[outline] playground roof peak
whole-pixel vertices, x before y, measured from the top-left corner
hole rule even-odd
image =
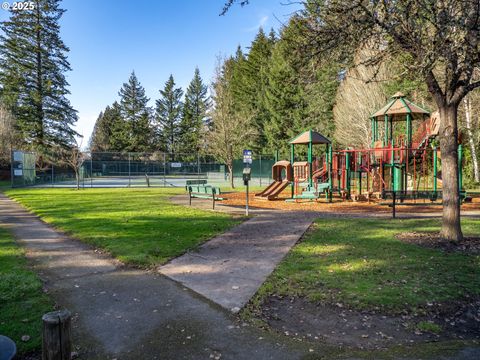
[[[294,138],[288,143],[293,144],[310,144],[308,143],[317,144],[330,144],[331,142],[330,140],[321,134],[315,131],[311,130],[307,130]]]
[[[404,94],[400,92],[396,92],[392,97],[390,101],[382,108],[371,116],[377,120],[384,120],[386,115],[394,121],[398,121],[405,120],[405,116],[410,113],[412,119],[423,118],[423,116],[429,116],[430,112],[426,110],[407,99],[406,99]]]

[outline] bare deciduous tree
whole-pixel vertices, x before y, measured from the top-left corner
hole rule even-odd
[[[218,159],[226,164],[229,174],[231,187],[234,188],[233,167],[233,160],[237,156],[248,141],[249,137],[254,136],[255,132],[251,127],[251,120],[252,116],[239,112],[235,107],[233,94],[229,88],[229,82],[231,75],[227,62],[217,64],[216,72],[212,88],[214,107],[211,113],[212,125],[210,130],[206,135],[207,151]]]
[[[71,147],[67,148],[61,146],[57,146],[54,157],[59,163],[69,167],[74,171],[76,180],[76,189],[79,190],[80,188],[80,172],[86,158],[86,154],[81,150],[82,145],[82,141],[76,141]]]
[[[19,143],[19,137],[15,128],[15,122],[16,120],[13,114],[9,111],[5,105],[0,102],[0,166],[9,164],[12,149]]]
[[[371,126],[370,117],[373,111],[382,107],[387,100],[384,87],[380,81],[388,79],[390,75],[387,65],[383,63],[378,66],[372,66],[365,63],[367,59],[374,55],[372,50],[366,49],[362,49],[357,51],[354,61],[354,65],[346,72],[345,77],[338,88],[333,111],[335,127],[335,139],[341,144],[345,146],[358,146],[368,148],[371,142]]]
[[[477,91],[476,93],[472,93],[468,95],[463,99],[464,125],[468,143],[471,155],[473,171],[473,178],[476,183],[480,182],[480,169],[477,149],[479,144],[478,144],[480,137],[479,123],[480,111],[480,93]]]

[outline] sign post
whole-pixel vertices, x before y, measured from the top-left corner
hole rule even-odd
[[[249,214],[249,182],[251,178],[251,167],[250,167],[252,163],[252,151],[250,150],[244,150],[243,153],[243,164],[244,162],[243,177],[244,184],[246,187],[246,216],[250,215]]]

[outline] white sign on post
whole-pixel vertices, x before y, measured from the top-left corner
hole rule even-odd
[[[252,151],[250,150],[243,150],[243,163],[246,164],[252,164]]]
[[[248,169],[252,162],[252,150],[248,150],[247,149],[243,150],[243,162],[246,166]],[[245,208],[247,217],[249,214],[249,185],[248,181],[249,181],[250,172],[248,172],[248,179],[245,180],[245,177],[244,179],[246,187],[246,206]],[[246,176],[245,171],[244,169],[244,177]]]
[[[13,161],[18,162],[23,162],[23,153],[19,151],[14,151],[13,154]]]

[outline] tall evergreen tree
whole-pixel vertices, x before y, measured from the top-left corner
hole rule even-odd
[[[272,52],[272,56],[268,70],[267,77],[268,84],[265,90],[265,106],[268,111],[268,118],[265,124],[265,133],[268,151],[272,152],[278,149],[288,151],[288,141],[301,131],[306,130],[308,125],[304,122],[307,115],[307,107],[304,89],[301,84],[299,79],[300,75],[288,57],[290,49],[288,43],[281,39],[276,44]]]
[[[180,125],[183,105],[181,100],[183,95],[183,92],[181,88],[176,88],[173,76],[172,74],[166,82],[163,90],[160,90],[161,97],[156,102],[155,120],[158,127],[157,130],[157,136],[159,143],[159,148],[173,155],[180,150],[178,145],[181,132]]]
[[[229,88],[231,92],[232,100],[234,102],[233,106],[238,110],[241,111],[245,110],[246,106],[244,98],[245,88],[244,70],[245,68],[246,56],[243,51],[240,45],[238,45],[234,56],[229,58],[224,62],[228,65],[230,74],[229,78],[227,82]]]
[[[107,106],[103,112],[102,111],[96,121],[90,140],[89,147],[91,151],[96,152],[118,151],[122,151],[129,146],[131,140],[128,133],[126,121],[122,118],[119,104],[116,102],[110,106]]]
[[[108,123],[111,130],[111,135],[109,139],[109,151],[123,152],[130,147],[132,142],[130,132],[130,126],[128,122],[122,117],[121,108],[120,104],[116,100],[112,106],[106,108],[104,112],[104,121]]]
[[[73,126],[77,120],[77,115],[66,96],[69,94],[68,84],[63,73],[71,70],[70,65],[67,59],[68,48],[61,39],[59,21],[65,11],[59,7],[59,0],[34,0],[32,9],[28,8],[21,11],[12,11],[10,19],[3,22],[0,27],[3,33],[0,37],[0,93],[2,98],[12,110],[18,121],[17,125],[26,145],[41,151],[54,144],[67,146],[72,144],[77,133],[73,130]]]
[[[268,121],[269,115],[265,105],[265,95],[267,84],[267,72],[270,61],[272,49],[275,43],[275,38],[272,32],[268,38],[261,27],[258,33],[252,43],[244,67],[243,75],[244,83],[244,95],[243,99],[244,103],[247,107],[247,111],[253,115],[252,120],[252,125],[256,130],[257,136],[250,145],[256,152],[261,152],[266,145],[265,124]]]
[[[130,75],[128,82],[123,84],[123,85],[119,92],[120,100],[120,112],[127,125],[130,141],[124,150],[129,151],[143,152],[151,150],[151,146],[152,130],[150,124],[150,114],[151,110],[147,105],[149,100],[145,94],[145,90],[140,83],[137,78],[134,71]]]
[[[91,134],[89,142],[89,149],[93,152],[102,151],[106,151],[109,147],[108,141],[111,135],[110,127],[109,129],[109,124],[105,122],[103,110],[98,116]],[[106,107],[109,108],[109,106]]]
[[[207,92],[207,87],[203,82],[198,68],[195,68],[194,76],[187,89],[185,95],[182,118],[180,124],[180,147],[182,152],[189,154],[195,154],[199,150],[201,138],[201,131],[206,114],[210,104]]]

